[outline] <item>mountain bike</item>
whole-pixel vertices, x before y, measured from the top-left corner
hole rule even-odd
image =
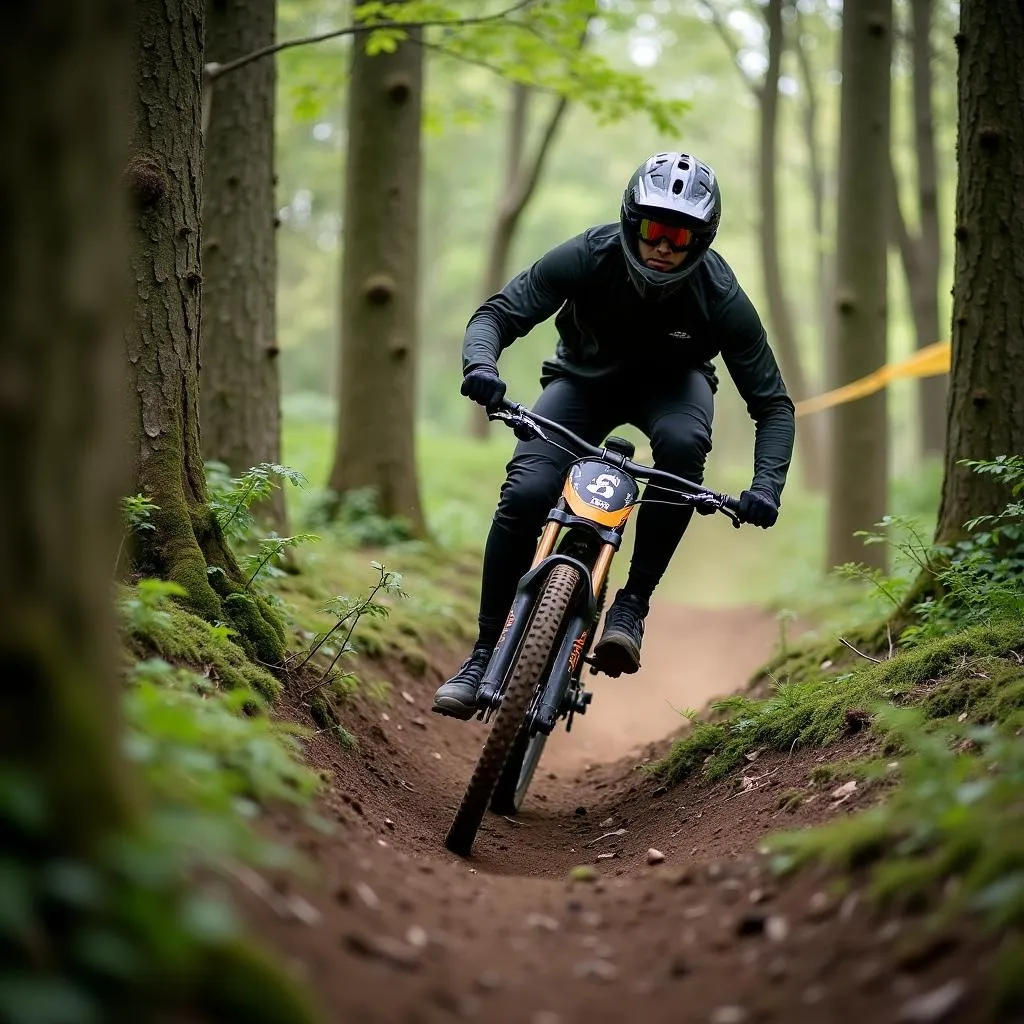
[[[568,466],[560,499],[548,514],[530,569],[521,577],[509,614],[482,678],[477,697],[477,718],[486,723],[493,721],[472,776],[444,842],[447,849],[467,857],[488,806],[499,815],[517,814],[536,770],[547,739],[561,718],[570,732],[576,714],[585,714],[593,696],[581,683],[585,663],[593,674],[605,670],[589,656],[606,594],[609,569],[633,509],[641,503],[663,502],[692,507],[705,514],[722,512],[739,528],[738,501],[685,479],[632,461],[636,449],[628,440],[610,435],[598,448],[561,425],[506,400],[488,415],[490,419],[505,422],[521,440],[541,439],[565,451],[575,460]],[[641,499],[638,480],[651,484]],[[651,489],[667,493],[667,498],[651,498]]]

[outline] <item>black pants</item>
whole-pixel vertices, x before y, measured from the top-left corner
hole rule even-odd
[[[560,377],[547,384],[534,407],[536,412],[567,427],[594,445],[623,424],[633,425],[650,438],[655,467],[702,483],[706,456],[710,452],[714,393],[708,380],[700,371],[690,371],[666,381],[635,381],[624,375],[614,380],[584,381]],[[540,439],[519,443],[510,462],[485,548],[479,621],[480,643],[495,644],[513,598],[518,581],[530,565],[543,522],[560,495],[567,467],[574,458]],[[638,509],[633,555],[625,590],[647,601],[660,580],[692,516],[692,509],[651,503]]]

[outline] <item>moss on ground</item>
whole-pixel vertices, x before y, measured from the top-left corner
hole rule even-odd
[[[144,628],[129,631],[125,639],[131,654],[141,659],[156,653],[171,663],[186,665],[201,673],[209,673],[225,689],[250,688],[269,701],[276,700],[281,691],[281,683],[266,669],[254,663],[240,647],[224,634],[223,629],[212,625],[201,617],[172,602],[162,606],[160,615],[147,617]]]
[[[796,745],[824,745],[864,726],[871,710],[880,705],[920,704],[931,719],[967,713],[976,721],[1001,719],[1024,708],[1024,668],[1013,651],[1024,644],[1024,626],[1018,620],[967,629],[900,652],[876,665],[865,661],[847,673],[820,678],[819,661],[803,680],[777,684],[772,695],[760,701],[742,695],[718,702],[713,706],[722,721],[696,722],[690,734],[676,743],[668,755],[654,768],[672,785],[700,769],[707,780],[718,780],[742,762],[744,753],[761,748],[784,751]]]

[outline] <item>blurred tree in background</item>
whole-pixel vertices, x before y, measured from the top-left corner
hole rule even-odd
[[[909,227],[901,205],[899,183],[894,179],[890,187],[892,226],[907,284],[917,348],[924,348],[940,340],[939,305],[940,260],[941,256],[938,167],[933,96],[933,58],[932,25],[935,0],[910,0],[911,25],[909,46],[912,83],[912,106],[915,200],[918,223],[916,233]],[[922,378],[918,386],[919,428],[921,449],[925,455],[941,455],[944,449],[945,433],[946,380],[940,376]]]
[[[835,386],[851,382],[883,366],[887,359],[887,219],[888,215],[892,30],[892,0],[846,0],[842,32],[842,104],[837,197],[836,372]],[[886,389],[834,409],[830,457],[828,565],[860,560],[883,569],[888,561],[885,546],[880,543],[864,549],[854,531],[872,529],[888,511],[888,395]]]
[[[280,390],[276,310],[277,273],[274,144],[276,62],[271,58],[254,61],[208,83],[202,204],[202,259],[203,291],[200,389],[202,458],[223,462],[236,477],[258,463],[280,464]],[[208,0],[204,62],[222,65],[275,42],[276,0]],[[275,489],[262,511],[270,526],[283,536],[288,532],[283,490]]]
[[[339,382],[339,412],[334,460],[329,479],[329,488],[341,498],[351,491],[373,489],[381,515],[404,518],[417,536],[425,532],[415,455],[416,387],[420,237],[421,145],[424,49],[420,29],[410,29],[395,39],[376,33],[358,37],[352,49],[348,96],[343,221],[347,243],[342,257]],[[399,4],[383,4],[385,18]]]

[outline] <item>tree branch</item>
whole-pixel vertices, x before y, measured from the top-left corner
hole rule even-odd
[[[442,44],[428,41],[424,39],[412,39],[408,41],[424,48],[463,62],[485,69],[502,78],[517,81],[517,79],[510,79],[509,70],[500,66],[447,47]],[[537,86],[531,85],[530,88],[538,92],[560,95],[556,90],[548,86]]]
[[[212,62],[203,66],[203,78],[209,83],[254,61],[290,48],[321,42],[334,38],[371,32],[384,29],[401,30],[430,27],[463,27],[502,19],[534,4],[538,0],[519,0],[509,7],[490,14],[456,19],[439,19],[407,22],[387,21],[347,26],[343,28],[296,39],[288,40],[272,44],[223,64]]]
[[[909,231],[899,198],[899,188],[895,169],[890,155],[887,180],[889,214],[888,218],[890,235],[899,250],[908,284],[914,279],[918,256],[917,241]]]
[[[818,246],[821,246],[824,236],[824,175],[817,138],[818,108],[818,95],[810,59],[802,40],[803,26],[803,15],[795,4],[796,16],[795,30],[793,34],[795,52],[806,97],[804,108],[803,124],[809,162],[809,172],[812,195],[812,207]]]
[[[528,173],[521,179],[520,187],[515,197],[516,214],[520,213],[537,186],[545,161],[562,120],[569,106],[569,99],[561,94],[554,106],[531,162]]]
[[[761,97],[761,89],[753,78],[744,71],[740,62],[740,49],[732,33],[722,18],[721,14],[714,4],[706,0],[700,5],[709,17],[713,26],[729,51],[734,64],[741,78],[750,90],[754,97],[760,101]]]

